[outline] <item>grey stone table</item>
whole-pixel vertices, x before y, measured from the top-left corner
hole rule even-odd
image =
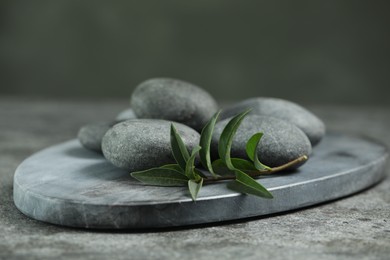
[[[96,231],[66,228],[48,224],[33,220],[20,213],[14,205],[12,196],[13,178],[16,167],[31,154],[51,145],[74,138],[79,127],[86,123],[112,118],[127,105],[126,100],[62,100],[0,97],[0,259],[106,259],[110,258],[121,259],[270,259],[388,259],[390,254],[390,179],[388,178],[374,187],[349,197],[317,206],[282,214],[214,225],[198,226],[184,229],[131,231]],[[376,139],[390,147],[389,131],[390,127],[390,107],[352,107],[308,106],[324,120],[329,129],[350,135],[362,135]],[[386,169],[386,174],[390,173],[390,164]]]

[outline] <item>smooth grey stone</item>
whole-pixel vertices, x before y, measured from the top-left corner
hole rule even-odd
[[[329,133],[318,146],[309,161],[295,172],[291,173],[284,172],[258,179],[273,195],[274,199],[264,199],[237,193],[226,188],[226,181],[204,186],[200,192],[196,202],[192,201],[186,187],[160,187],[144,185],[131,178],[128,172],[112,165],[100,155],[81,148],[77,141],[73,140],[48,148],[29,157],[17,168],[14,177],[14,201],[17,208],[31,218],[55,224],[74,227],[105,229],[112,229],[169,227],[218,222],[271,214],[310,206],[350,195],[369,187],[383,179],[386,175],[385,169],[387,154],[386,147],[368,140]]]
[[[161,166],[165,164],[175,163],[172,153],[170,142],[170,127],[172,122],[164,120],[150,119],[132,119],[117,124],[108,131],[104,136],[102,142],[102,150],[105,157],[114,165],[132,172]],[[178,123],[173,123],[187,147],[192,150],[194,146],[198,145],[200,136],[195,130],[185,125]]]
[[[118,122],[119,122],[131,119],[135,119],[137,118],[132,108],[128,108],[122,111],[116,116],[115,120]]]
[[[116,122],[97,122],[99,123],[94,123],[85,125],[81,127],[78,133],[78,139],[81,144],[87,149],[89,149],[97,152],[101,152],[101,147],[102,139],[105,134],[115,123]]]
[[[223,110],[220,117],[222,119],[229,118],[250,108],[252,109],[251,114],[270,116],[285,120],[297,126],[307,135],[313,146],[319,143],[325,133],[325,125],[319,118],[309,111],[301,106],[291,101],[275,98],[258,97],[245,100]]]
[[[273,117],[254,115],[247,115],[241,123],[233,139],[231,154],[232,157],[243,158],[248,158],[246,154],[246,144],[250,137],[256,133],[261,132],[264,134],[259,144],[258,151],[259,160],[267,166],[274,167],[282,165],[294,160],[301,156],[305,155],[309,156],[311,153],[311,145],[309,140],[305,134],[296,126],[285,121]],[[214,130],[211,147],[214,157],[218,154],[218,141],[224,128],[230,120],[230,117],[217,123]],[[298,164],[294,167],[298,167],[302,164]]]
[[[201,88],[190,83],[175,79],[163,78],[154,78],[146,81],[137,86],[131,97],[131,106],[138,118],[150,118],[170,120],[182,123],[191,127],[200,132],[202,128],[218,109],[218,105],[211,95]]]

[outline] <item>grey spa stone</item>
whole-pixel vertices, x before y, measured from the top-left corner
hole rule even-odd
[[[256,115],[248,115],[242,122],[237,131],[233,139],[231,154],[232,157],[243,158],[248,158],[246,154],[246,143],[252,135],[258,132],[264,132],[258,148],[258,152],[259,160],[267,166],[274,167],[282,165],[294,160],[301,156],[305,155],[310,156],[312,148],[309,140],[305,134],[296,126],[287,122],[276,118]],[[211,147],[214,158],[218,153],[218,141],[223,130],[231,118],[229,118],[219,122],[216,124],[212,140],[212,145]],[[295,168],[301,166],[295,164]]]
[[[121,122],[117,124],[108,131],[103,138],[102,145],[102,151],[107,160],[117,167],[125,169],[131,172],[136,171],[143,170],[164,165],[164,164],[175,163],[172,153],[170,142],[170,127],[172,122],[164,120],[150,119],[134,119]],[[194,146],[198,145],[200,136],[195,130],[185,125],[178,123],[174,123],[175,126],[187,147],[192,150]]]
[[[211,95],[201,88],[190,83],[175,79],[163,78],[154,78],[146,81],[137,86],[131,97],[131,106],[138,118],[149,118],[170,120],[182,123],[191,127],[199,132],[207,122],[218,109],[217,103]]]
[[[94,123],[85,125],[81,127],[78,133],[78,139],[84,148],[91,150],[98,152],[101,152],[101,147],[102,139],[105,134],[115,123],[116,122],[97,122],[99,123]]]
[[[128,108],[122,111],[116,116],[115,120],[118,122],[119,122],[131,119],[135,119],[137,118],[132,108]]]
[[[325,125],[319,118],[309,111],[301,106],[290,101],[276,98],[257,97],[245,100],[223,110],[220,118],[223,119],[231,117],[247,109],[251,108],[252,110],[251,114],[275,117],[289,122],[297,126],[307,135],[313,146],[319,143],[325,133]]]

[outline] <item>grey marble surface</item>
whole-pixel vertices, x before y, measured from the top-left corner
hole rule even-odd
[[[258,259],[262,258],[285,259],[388,259],[390,239],[390,182],[389,178],[370,189],[340,200],[288,213],[262,218],[253,218],[243,221],[226,223],[214,226],[203,226],[189,229],[157,230],[148,230],[144,232],[92,231],[60,227],[33,220],[20,213],[13,204],[13,179],[16,168],[28,156],[46,147],[74,138],[80,125],[96,121],[111,119],[128,104],[125,100],[61,100],[0,97],[0,259],[105,259],[109,258],[118,259]],[[388,133],[390,128],[390,107],[353,107],[309,106],[325,122],[328,129],[350,135],[364,135],[390,146],[390,141]],[[390,168],[388,164],[385,171],[388,176]]]
[[[196,224],[214,223],[282,212],[310,206],[352,194],[375,184],[385,176],[384,168],[388,154],[385,147],[367,140],[329,133],[313,152],[309,161],[297,171],[280,173],[258,179],[274,196],[272,200],[239,194],[226,188],[226,183],[218,183],[204,186],[200,192],[196,202],[192,201],[185,187],[159,187],[142,184],[130,177],[128,171],[117,168],[110,163],[100,154],[84,149],[77,140],[68,141],[48,148],[36,153],[28,158],[17,168],[14,178],[14,201],[17,208],[27,215],[35,219],[64,226],[106,229],[130,229],[186,226]]]

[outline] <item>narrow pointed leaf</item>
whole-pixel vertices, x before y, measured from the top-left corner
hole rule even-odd
[[[234,175],[234,171],[231,170],[227,168],[226,164],[221,160],[223,159],[219,159],[212,162],[212,166],[216,174],[223,176],[225,176]]]
[[[236,180],[235,181],[228,184],[228,188],[241,193],[249,194],[265,198],[273,198],[272,194],[264,187],[259,183],[255,180],[243,172],[238,170],[236,171],[235,172],[236,176]]]
[[[184,186],[188,183],[188,178],[176,170],[160,168],[153,168],[148,170],[135,172],[131,173],[131,176],[141,182],[146,184],[160,186]]]
[[[185,173],[181,167],[177,164],[166,164],[168,165],[164,165],[158,168],[163,169],[169,169],[177,171],[184,175],[185,175]]]
[[[188,183],[188,187],[193,201],[195,201],[197,198],[199,192],[203,184],[203,178],[201,178],[200,181],[196,182],[193,180],[189,180]]]
[[[257,172],[258,170],[254,167],[253,163],[247,160],[239,158],[231,158],[231,161],[235,169],[238,169],[244,172]],[[216,173],[223,176],[229,175],[233,175],[234,174],[234,170],[229,169],[224,162],[220,159],[213,161],[212,165]]]
[[[250,111],[251,110],[247,110],[247,111],[241,113],[231,119],[225,127],[220,137],[218,145],[218,150],[219,156],[223,161],[229,169],[234,170],[234,167],[231,161],[230,156],[231,147],[233,140],[233,138],[239,126],[244,118]]]
[[[263,164],[259,161],[257,151],[259,143],[263,135],[264,134],[260,132],[255,134],[248,140],[248,141],[246,145],[246,152],[248,156],[253,162],[256,169],[261,171],[268,170],[271,168]]]
[[[242,171],[247,171],[251,172],[256,171],[258,170],[254,167],[253,163],[247,160],[240,158],[231,158],[231,161],[236,170],[237,169],[238,169]]]
[[[254,161],[257,154],[257,147],[259,142],[263,135],[264,134],[260,132],[255,134],[247,141],[246,148],[246,152],[249,158],[253,161]]]
[[[185,170],[187,160],[190,158],[189,153],[182,139],[173,124],[171,124],[170,139],[171,143],[171,147],[173,155],[177,163],[182,169],[183,170]]]
[[[216,122],[220,113],[220,111],[218,111],[210,120],[205,126],[202,130],[200,139],[200,143],[199,143],[202,148],[202,149],[199,153],[201,162],[204,168],[205,167],[215,178],[216,176],[212,167],[210,152],[210,146],[212,138],[212,136]]]
[[[188,178],[192,180],[196,180],[199,179],[200,175],[199,177],[194,171],[194,164],[195,158],[197,154],[201,149],[201,147],[199,146],[195,146],[192,151],[190,158],[187,160],[185,169],[185,173]]]

